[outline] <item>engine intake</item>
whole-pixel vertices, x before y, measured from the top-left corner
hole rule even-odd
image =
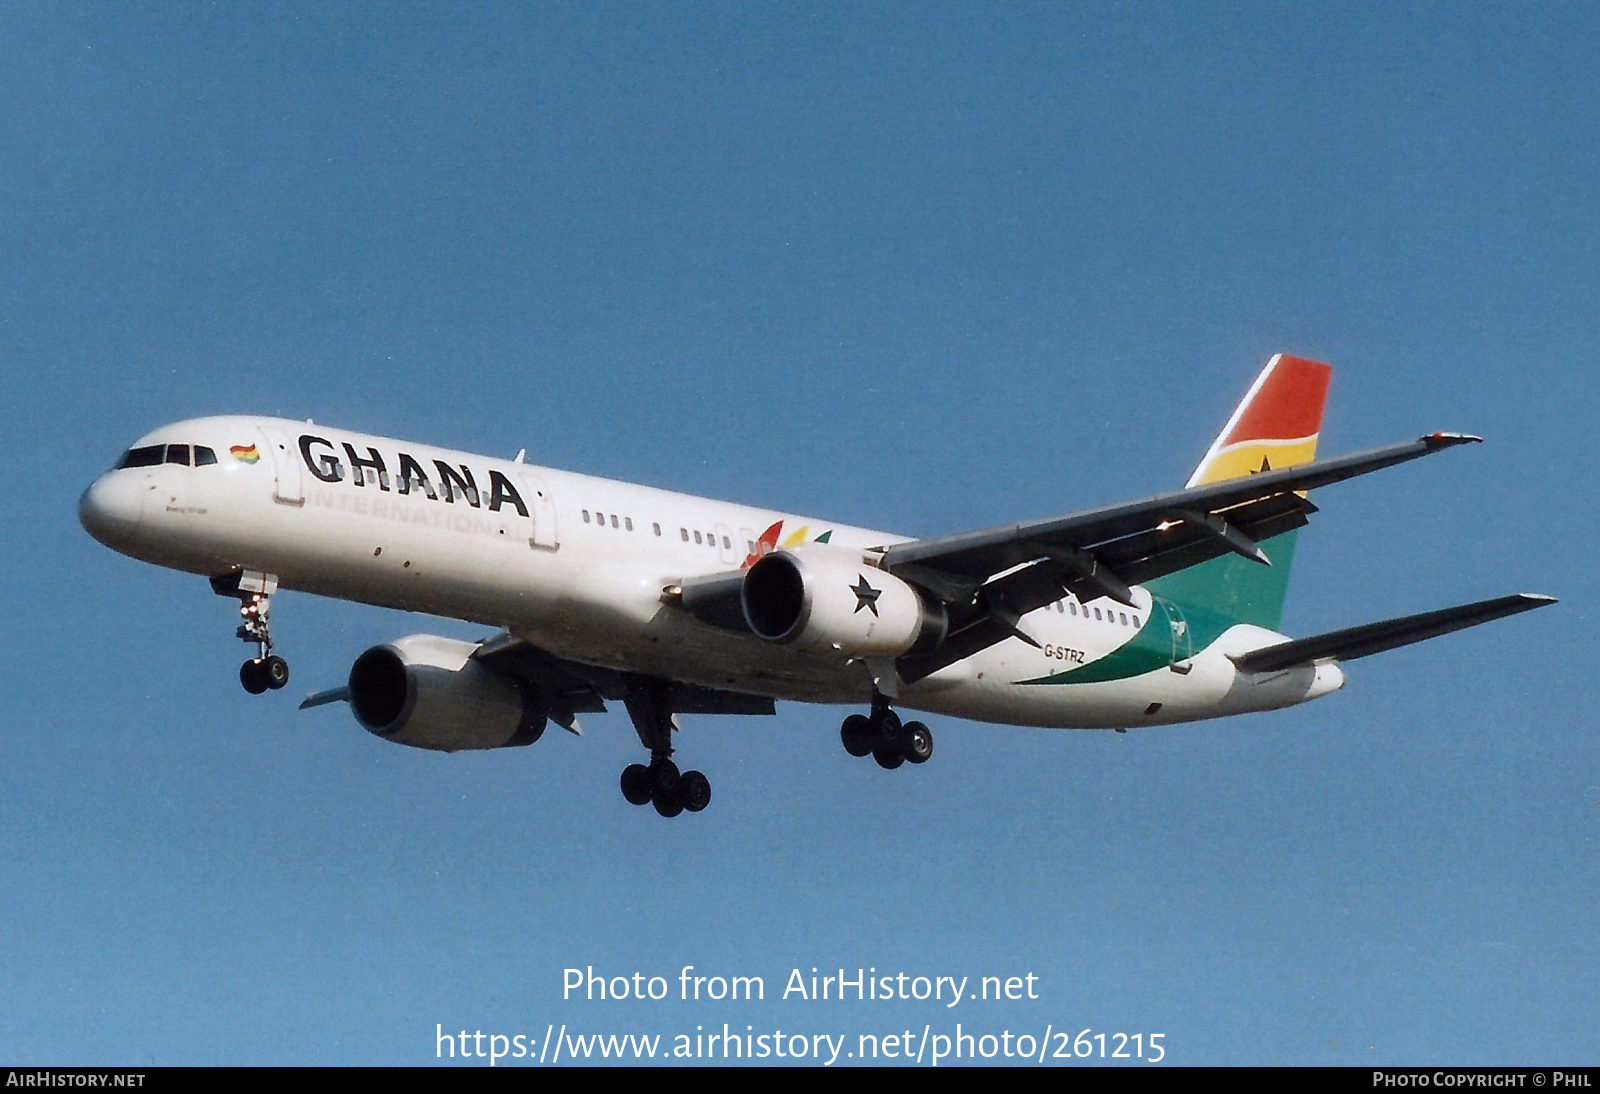
[[[360,725],[379,737],[415,747],[447,752],[528,745],[540,738],[548,716],[534,689],[520,681],[491,672],[470,657],[477,645],[433,635],[415,635],[366,650],[353,664],[348,683],[350,707]]]
[[[948,626],[944,605],[920,589],[888,573],[865,564],[859,551],[825,545],[811,545],[766,555],[749,568],[740,591],[745,620],[753,632],[767,641],[795,645],[798,649],[831,648],[853,657],[888,658],[931,650],[943,641]]]

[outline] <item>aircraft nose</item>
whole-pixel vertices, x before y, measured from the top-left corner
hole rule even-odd
[[[140,519],[144,490],[138,476],[113,472],[99,477],[81,496],[78,507],[80,522],[93,537],[106,546],[115,548],[132,537]]]

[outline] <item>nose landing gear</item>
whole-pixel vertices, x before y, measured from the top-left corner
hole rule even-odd
[[[278,587],[278,578],[274,575],[251,571],[211,579],[212,589],[220,595],[239,600],[241,623],[236,631],[236,638],[257,646],[257,656],[242,663],[239,674],[241,684],[250,695],[282,689],[289,681],[289,667],[284,659],[274,654],[269,625],[271,595]]]
[[[915,765],[926,762],[933,755],[933,737],[930,729],[920,721],[901,722],[899,716],[883,700],[875,701],[871,715],[851,715],[841,724],[841,740],[848,754],[860,758],[870,754],[880,766],[886,769],[895,769],[908,761]]]

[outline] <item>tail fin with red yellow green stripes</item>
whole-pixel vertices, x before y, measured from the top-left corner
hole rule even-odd
[[[1280,354],[1269,361],[1185,485],[1194,487],[1311,462],[1315,454],[1331,372],[1328,365]],[[1276,630],[1280,621],[1297,532],[1291,531],[1262,544],[1273,565],[1267,566],[1230,554],[1149,582],[1152,594],[1229,618]]]

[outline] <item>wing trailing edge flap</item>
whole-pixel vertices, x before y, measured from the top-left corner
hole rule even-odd
[[[1053,518],[894,545],[885,550],[883,568],[931,591],[951,608],[951,635],[937,651],[900,660],[902,676],[911,683],[1013,636],[1032,641],[1018,626],[1018,619],[1069,592],[1083,601],[1104,597],[1132,605],[1131,587],[1233,552],[1267,566],[1272,563],[1260,543],[1306,525],[1317,508],[1303,493],[1481,438],[1455,433],[1434,433],[1409,442]]]
[[[944,643],[932,652],[900,659],[901,677],[910,684],[1013,636],[1037,646],[1019,622],[1022,617],[1070,593],[1084,603],[1102,596],[1135,607],[1131,586],[1234,552],[1270,565],[1258,543],[1305,525],[1316,506],[1293,492],[1245,503],[1208,519],[1192,510],[1141,533],[1096,546],[1092,550],[1046,546],[1037,548],[1043,557],[985,583],[965,583],[919,562],[896,567],[896,574],[925,587],[945,601],[951,612],[951,633]]]
[[[1522,593],[1449,608],[1377,622],[1271,646],[1244,654],[1232,655],[1232,659],[1242,671],[1256,673],[1277,671],[1330,659],[1346,661],[1382,652],[1555,603],[1555,598],[1540,594]]]
[[[549,698],[551,719],[576,734],[576,713],[605,713],[607,701],[623,701],[639,678],[629,673],[561,658],[507,631],[484,641],[472,656],[486,667],[530,682]],[[775,704],[772,698],[675,681],[668,682],[668,704],[672,713],[701,714],[775,715]]]

